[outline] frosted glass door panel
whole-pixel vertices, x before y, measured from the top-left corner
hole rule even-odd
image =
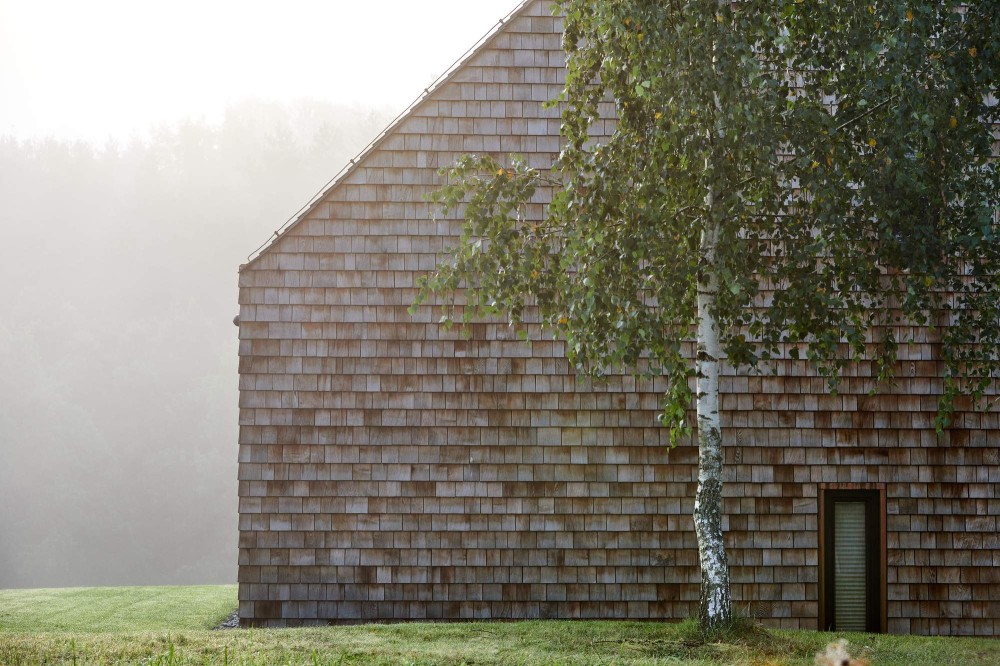
[[[865,631],[867,615],[867,553],[866,504],[862,501],[839,501],[834,504],[834,559],[835,626],[838,631]]]

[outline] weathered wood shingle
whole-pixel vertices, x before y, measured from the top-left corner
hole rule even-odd
[[[445,83],[406,117],[296,224],[240,273],[240,615],[262,626],[379,620],[502,618],[681,618],[697,610],[699,571],[691,517],[697,450],[690,444],[671,449],[655,418],[663,383],[613,375],[601,384],[580,381],[571,373],[563,344],[530,329],[531,346],[518,341],[503,321],[474,324],[468,338],[439,326],[432,306],[408,315],[417,276],[431,269],[457,237],[458,221],[436,219],[423,196],[442,184],[436,171],[466,152],[520,153],[535,167],[549,167],[559,150],[559,111],[541,105],[559,93],[564,76],[559,18],[552,17],[544,0],[531,1]],[[999,416],[959,409],[953,427],[939,438],[933,429],[941,371],[932,339],[902,350],[897,387],[872,397],[869,367],[850,367],[836,397],[801,361],[780,360],[774,376],[725,376],[722,383],[727,473],[725,520],[736,602],[773,626],[815,628],[819,612],[818,515],[822,488],[877,487],[886,493],[888,630],[898,632],[996,635],[1000,630],[1000,468]],[[541,216],[546,192],[527,214]]]

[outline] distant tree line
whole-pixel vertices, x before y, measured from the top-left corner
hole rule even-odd
[[[237,266],[387,124],[389,113],[306,101],[287,106],[251,100],[229,108],[220,124],[194,120],[154,129],[148,136],[98,145],[49,139],[22,140],[0,137],[0,277],[3,287],[0,321],[0,588],[112,584],[234,582],[237,557],[237,339],[232,320],[237,311]]]

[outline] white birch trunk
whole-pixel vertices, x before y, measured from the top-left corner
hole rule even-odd
[[[712,221],[702,235],[700,247],[700,269],[698,289],[697,374],[697,392],[696,397],[699,452],[698,483],[693,514],[702,574],[700,602],[700,618],[702,626],[707,629],[714,629],[731,621],[732,615],[729,571],[722,529],[722,515],[723,457],[719,391],[719,368],[722,351],[714,310],[719,284],[716,268],[716,249],[720,231],[718,222]]]

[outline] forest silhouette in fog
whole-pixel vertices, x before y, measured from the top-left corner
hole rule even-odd
[[[237,267],[387,124],[389,113],[304,101],[289,106],[250,100],[230,107],[221,122],[191,121],[157,128],[146,137],[96,145],[61,141],[0,138],[0,279],[4,287],[0,320],[0,588],[96,585],[234,583],[237,560],[237,328]]]

